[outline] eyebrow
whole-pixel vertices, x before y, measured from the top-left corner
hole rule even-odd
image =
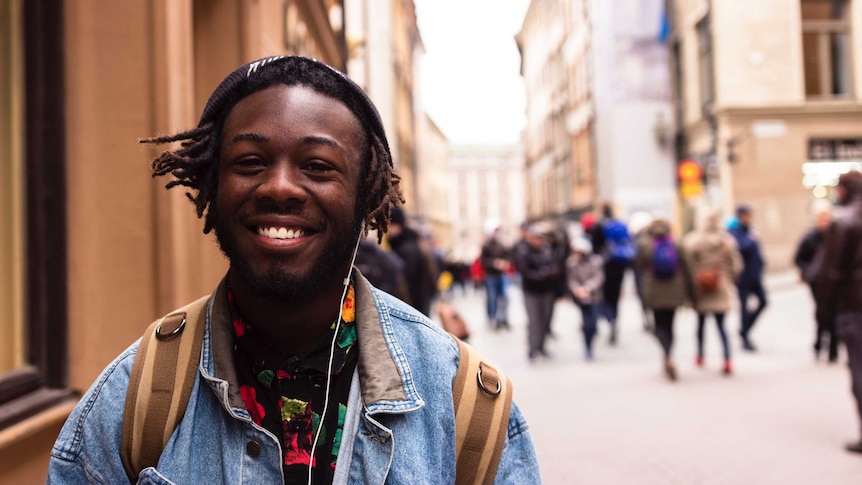
[[[331,138],[323,136],[309,135],[302,139],[301,144],[306,145],[325,145],[337,149],[345,154],[347,149]],[[228,144],[231,144],[244,141],[263,142],[269,141],[269,138],[263,135],[256,133],[238,133],[229,140]]]
[[[261,134],[253,133],[240,133],[235,135],[229,140],[229,144],[231,144],[243,141],[256,141],[254,142],[268,141],[269,139]]]

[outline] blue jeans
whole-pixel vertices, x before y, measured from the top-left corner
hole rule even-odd
[[[582,304],[576,302],[582,313],[582,330],[587,357],[592,357],[592,346],[594,338],[597,332],[597,326],[599,315],[599,309],[597,304]]]
[[[506,276],[502,274],[492,276],[490,275],[485,278],[487,314],[492,326],[496,327],[507,320],[507,305],[506,282]]]

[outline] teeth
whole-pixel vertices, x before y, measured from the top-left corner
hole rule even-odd
[[[274,239],[284,240],[285,239],[292,239],[300,237],[304,235],[303,231],[299,229],[288,229],[284,227],[259,227],[257,231],[259,235],[265,236]]]

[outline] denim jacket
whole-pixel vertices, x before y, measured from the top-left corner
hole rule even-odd
[[[350,392],[343,439],[336,465],[334,483],[363,484],[452,484],[455,477],[455,427],[452,387],[459,359],[457,343],[417,311],[391,296],[372,287],[360,274],[355,283],[359,357]],[[167,443],[156,467],[141,471],[137,484],[184,484],[189,483],[266,484],[283,483],[282,454],[278,438],[253,422],[241,398],[231,350],[230,316],[226,296],[226,286],[223,282],[210,298],[198,375],[184,416]],[[111,484],[128,482],[120,457],[122,419],[128,381],[139,342],[134,343],[105,369],[81,400],[65,424],[51,452],[47,483],[88,483]],[[541,482],[536,455],[524,417],[513,402],[505,445],[494,483],[529,484]]]

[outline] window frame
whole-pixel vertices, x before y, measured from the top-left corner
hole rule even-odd
[[[818,64],[818,75],[821,93],[809,95],[807,87],[803,84],[803,93],[806,101],[837,101],[852,100],[854,96],[854,71],[852,67],[852,54],[843,60],[850,66],[850,79],[848,85],[848,92],[844,94],[832,94],[833,74],[833,62],[830,44],[832,34],[845,34],[852,43],[852,37],[851,20],[849,16],[843,19],[829,19],[807,20],[801,17],[802,5],[806,0],[800,0],[800,11],[801,35],[810,34],[816,34],[819,63]],[[805,80],[805,53],[803,44],[802,60],[803,80]],[[848,3],[846,11],[850,12],[850,0],[843,0]],[[852,51],[851,45],[848,51]]]
[[[67,293],[66,200],[65,166],[66,162],[63,23],[62,0],[23,1],[24,65],[26,84],[24,106],[24,138],[25,230],[26,260],[24,264],[26,358],[23,366],[0,375],[0,431],[61,402],[73,394],[68,388],[67,359],[68,298]]]

